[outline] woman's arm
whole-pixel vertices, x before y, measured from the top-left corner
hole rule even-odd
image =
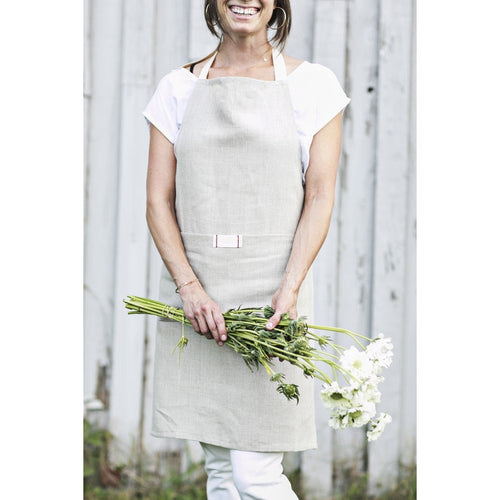
[[[146,217],[149,229],[161,257],[177,286],[196,280],[197,278],[187,258],[177,221],[175,210],[175,182],[176,162],[173,145],[157,128],[151,125],[147,183],[147,208]],[[218,305],[207,295],[199,281],[194,282],[182,287],[179,292],[183,303],[184,312],[196,331],[209,338],[213,337],[220,346],[227,339],[224,319]]]
[[[279,288],[274,295],[271,304],[276,312],[269,320],[265,328],[272,329],[277,325],[284,313],[288,312],[291,318],[297,318],[297,298],[300,287],[307,273],[322,245],[328,232],[335,196],[335,187],[341,147],[342,123],[342,113],[340,113],[314,136],[310,150],[310,162],[306,173],[305,194],[304,206],[295,235],[291,252],[283,278]]]

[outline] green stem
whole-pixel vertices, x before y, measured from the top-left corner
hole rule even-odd
[[[325,344],[329,346],[333,349],[339,354],[342,355],[342,350],[346,349],[342,346],[333,343],[330,338],[325,336],[321,336],[310,331],[308,331],[306,335],[307,337],[321,345],[321,344]]]
[[[348,335],[352,338],[357,338],[355,337],[361,338],[365,340],[371,340],[370,338],[354,332],[345,329],[334,327],[329,327],[316,325],[312,325],[308,324],[308,328],[311,328],[317,330],[321,330],[334,332],[347,334]]]

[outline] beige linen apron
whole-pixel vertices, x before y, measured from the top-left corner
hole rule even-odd
[[[176,214],[189,262],[206,291],[219,305],[222,311],[240,306],[263,306],[269,304],[282,279],[302,209],[304,196],[299,139],[286,80],[286,67],[282,56],[274,52],[275,82],[240,77],[206,78],[215,56],[205,65],[188,104],[175,148],[177,161],[176,182]],[[189,439],[234,449],[253,451],[298,451],[316,447],[316,437],[312,380],[287,362],[274,362],[277,371],[285,373],[286,381],[300,385],[300,404],[279,395],[264,368],[252,373],[238,354],[228,347],[220,347],[186,327],[185,333],[189,340],[180,360],[173,352],[181,334],[181,325],[161,319],[158,323],[155,358],[153,435]],[[172,279],[164,267],[161,278],[160,293],[162,301],[180,307],[181,302]],[[299,315],[312,316],[312,277],[308,275],[301,288],[298,304]]]

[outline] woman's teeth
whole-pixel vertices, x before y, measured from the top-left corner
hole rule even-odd
[[[230,9],[233,13],[240,15],[246,15],[251,16],[255,14],[260,10],[254,7],[246,8],[245,8],[237,6],[231,6]]]

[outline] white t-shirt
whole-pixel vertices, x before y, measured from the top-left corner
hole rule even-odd
[[[288,84],[298,134],[301,147],[301,157],[304,180],[309,161],[309,151],[314,135],[320,130],[333,118],[346,107],[350,100],[346,95],[334,73],[324,66],[304,61],[285,78]],[[182,123],[187,104],[197,81],[198,77],[191,73],[188,69],[181,67],[170,72],[160,81],[154,94],[143,113],[148,123],[152,123],[172,144],[176,142]]]

